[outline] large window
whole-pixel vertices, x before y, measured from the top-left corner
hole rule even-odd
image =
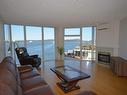
[[[41,56],[42,58],[42,28],[41,27],[27,26],[26,27],[26,45],[28,52],[30,55],[34,54],[38,54],[40,58]]]
[[[18,46],[16,45],[20,46],[24,46],[24,27],[20,25],[11,25],[11,30],[12,40],[11,38],[13,45],[14,48]]]
[[[64,31],[64,36],[65,34],[64,39],[64,45],[65,57],[66,59],[71,58],[79,58],[80,60],[80,28],[66,28]]]
[[[95,38],[94,33],[95,35],[94,27],[83,27],[82,30],[82,59],[85,60],[95,60],[95,44],[94,41],[95,40],[94,36]]]
[[[96,32],[96,28],[94,27],[83,27],[81,28],[66,28],[64,31],[64,42],[65,54],[65,58],[69,59],[72,58],[84,60],[95,60],[95,52],[96,54],[95,47],[95,41],[96,37],[95,39],[96,34],[95,36]]]
[[[44,36],[44,60],[50,60],[55,59],[55,46],[54,33],[54,28],[45,27],[43,28]]]
[[[9,25],[5,24],[4,26],[4,30],[5,40],[4,39],[5,43],[5,52],[6,56],[10,56],[12,53],[11,48],[12,48],[11,44],[11,40],[10,33]]]
[[[18,63],[19,63],[17,59],[17,57],[15,53],[15,48],[18,47],[26,47],[28,51],[29,54],[31,55],[35,54],[40,55],[38,56],[42,58],[42,61],[50,60],[55,59],[55,48],[54,44],[55,39],[54,34],[54,28],[48,27],[46,27],[42,28],[44,27],[29,26],[17,25],[12,25],[4,24],[5,43],[6,56],[10,55],[10,56],[14,57],[15,61]]]
[[[15,48],[18,47],[23,47],[24,45],[24,27],[21,25],[11,25],[11,39],[12,51],[12,55],[14,58],[17,64],[19,64],[19,60],[18,62],[17,57],[15,53]]]
[[[80,34],[80,28],[66,28],[64,32],[64,35],[67,36],[73,36],[71,35],[76,36],[76,35],[79,36]]]
[[[27,48],[29,54],[38,54],[42,59],[42,61],[51,60],[55,59],[55,37],[54,33],[55,31],[53,27],[42,27],[30,26],[16,25],[12,25],[4,24],[5,42],[5,48],[7,57],[9,55],[10,55],[16,59],[16,57],[14,53],[14,49],[19,46],[19,47],[23,47],[22,46]],[[65,58],[74,58],[84,60],[94,60],[96,51],[95,52],[96,44],[96,27],[83,27],[79,28],[65,28],[64,31],[64,44]]]

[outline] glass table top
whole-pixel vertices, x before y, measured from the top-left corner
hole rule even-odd
[[[56,73],[67,78],[68,79],[81,78],[89,77],[90,76],[85,73],[81,71],[76,69],[69,66],[57,66],[59,67],[54,67],[52,70]]]

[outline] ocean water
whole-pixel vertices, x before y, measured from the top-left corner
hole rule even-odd
[[[44,60],[48,60],[55,59],[55,42],[51,40],[45,40],[44,43]],[[37,55],[42,56],[42,41],[28,41],[27,44],[27,49],[30,55],[31,54],[39,54]],[[68,40],[70,41],[66,40],[68,41],[64,41],[64,50],[65,52],[69,50],[72,50],[76,47],[80,45],[80,41],[78,40]]]
[[[36,54],[39,55],[39,56],[44,58],[44,60],[51,60],[55,59],[55,42],[52,40],[45,40],[44,42],[44,46],[42,46],[42,41],[38,40],[33,40],[31,41],[27,41],[27,50],[30,55]],[[80,46],[80,40],[65,40],[64,43],[64,51],[67,52],[69,50],[73,50],[75,48]],[[86,44],[84,45],[91,43],[87,41],[88,42],[84,41],[83,44]],[[20,40],[21,43],[19,43],[18,41],[19,45],[23,46],[20,44],[22,43],[23,43],[23,41],[21,42]],[[42,49],[44,48],[44,54],[42,50]]]

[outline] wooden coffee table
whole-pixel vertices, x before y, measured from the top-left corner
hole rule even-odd
[[[76,69],[69,66],[59,66],[57,67],[51,68],[51,69],[57,76],[61,81],[56,84],[66,93],[73,90],[80,89],[80,88],[77,84],[78,81],[84,79],[88,78],[91,76],[81,71]]]

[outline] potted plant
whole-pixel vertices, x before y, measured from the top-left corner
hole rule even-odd
[[[57,50],[60,56],[60,61],[62,58],[63,53],[64,55],[64,48],[62,47],[57,47]]]

